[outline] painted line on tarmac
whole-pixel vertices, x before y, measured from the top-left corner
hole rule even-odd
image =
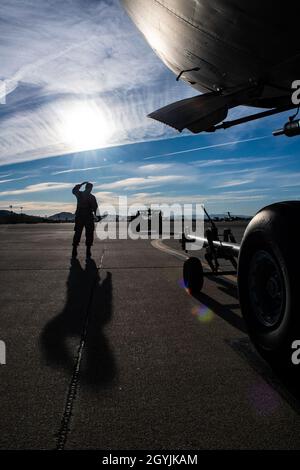
[[[151,241],[151,245],[155,248],[165,253],[166,253],[170,254],[174,256],[178,259],[182,260],[186,260],[190,257],[189,256],[183,253],[182,253],[175,249],[173,249],[164,244],[162,240],[158,239]]]

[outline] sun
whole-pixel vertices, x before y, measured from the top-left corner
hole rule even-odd
[[[73,151],[89,150],[103,147],[107,145],[113,132],[112,124],[106,115],[104,110],[100,109],[96,103],[77,103],[72,105],[71,105],[64,111],[63,116],[61,130],[63,142]]]

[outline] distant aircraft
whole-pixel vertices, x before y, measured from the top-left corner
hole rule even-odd
[[[284,3],[280,1],[264,0],[121,0],[125,8],[132,19],[161,60],[176,74],[177,80],[181,79],[204,94],[173,103],[153,112],[149,116],[180,131],[186,128],[195,133],[204,131],[211,132],[285,111],[297,106],[291,99],[293,82],[299,80],[298,86],[300,89],[300,60],[298,2]],[[244,105],[259,108],[267,108],[267,111],[260,112],[231,121],[224,122],[230,109],[240,105]],[[300,125],[298,120],[293,119],[283,129],[274,132],[274,135],[284,134],[291,136],[300,135]]]
[[[212,132],[295,108],[299,103],[291,100],[295,86],[300,86],[300,52],[298,3],[266,0],[122,0],[125,9],[159,57],[178,77],[205,94],[174,103],[153,112],[149,116],[180,131],[186,128],[195,133],[204,131]],[[260,353],[275,366],[281,364],[292,366],[293,344],[300,339],[300,307],[299,284],[300,252],[299,246],[300,226],[300,201],[289,201],[273,204],[264,208],[252,219],[245,232],[241,246],[222,242],[212,237],[200,241],[212,249],[238,257],[238,282],[240,306],[249,334]],[[189,258],[184,267],[184,275],[188,288],[196,294],[201,290],[203,283],[203,270],[199,258]],[[240,105],[264,108],[268,110],[231,121],[224,122],[230,109]],[[284,134],[291,137],[300,134],[300,124],[296,111],[280,131],[274,131],[274,135]],[[184,241],[190,239],[183,234]]]

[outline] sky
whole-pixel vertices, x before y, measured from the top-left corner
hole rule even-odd
[[[147,114],[174,101],[196,95],[197,91],[175,78],[154,53],[123,10],[118,0],[1,0],[0,54],[1,58],[0,93],[0,209],[8,209],[11,204],[14,210],[39,215],[49,215],[62,211],[74,212],[75,202],[71,190],[76,183],[88,180],[94,183],[94,190],[101,209],[101,203],[116,203],[118,196],[127,196],[130,203],[152,204],[203,202],[210,212],[252,215],[260,208],[275,201],[298,199],[300,186],[299,139],[272,136],[272,130],[282,127],[290,112],[216,133],[194,135],[187,132],[180,134],[170,128],[148,118]],[[229,118],[237,117],[250,110],[245,108],[237,108],[230,113]]]

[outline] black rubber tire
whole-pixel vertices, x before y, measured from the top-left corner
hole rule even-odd
[[[204,277],[202,264],[199,258],[191,257],[184,263],[183,270],[183,277],[185,286],[189,291],[190,295],[196,295],[200,293],[202,289],[204,281]]]
[[[252,220],[245,231],[240,250],[238,265],[238,282],[239,296],[241,309],[250,337],[260,354],[274,366],[291,366],[292,348],[293,341],[300,339],[300,280],[299,276],[300,260],[300,201],[277,203],[263,208]]]

